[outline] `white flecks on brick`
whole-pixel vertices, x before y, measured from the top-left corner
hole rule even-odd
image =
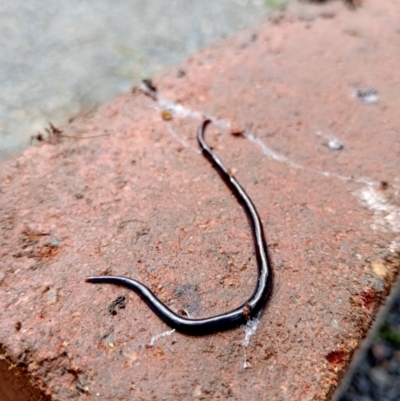
[[[400,253],[400,238],[397,239],[399,240],[394,240],[390,243],[389,247],[389,251],[392,253]]]
[[[166,331],[162,333],[152,336],[151,340],[150,341],[149,346],[153,346],[155,342],[159,339],[163,337],[172,335],[175,331],[175,329],[171,329],[173,330]]]
[[[357,193],[364,205],[374,212],[374,220],[370,227],[374,230],[389,231],[397,233],[400,233],[400,207],[393,205],[387,200],[383,194],[371,187],[366,187]]]
[[[370,105],[375,104],[377,103],[379,99],[379,95],[376,89],[369,85],[362,88],[355,90],[354,95],[362,104]]]
[[[187,142],[186,140],[178,136],[174,129],[172,128],[170,124],[168,124],[167,127],[168,131],[175,140],[176,140],[184,147],[194,151],[198,153],[200,153],[201,152],[197,149],[192,148]]]
[[[265,145],[261,140],[251,133],[247,132],[243,135],[252,142],[258,145],[261,149],[264,155],[272,159],[282,163],[286,164],[291,167],[297,169],[311,172],[315,174],[321,175],[328,178],[335,178],[342,181],[350,181],[369,186],[377,186],[381,183],[368,178],[356,178],[352,176],[345,176],[334,173],[333,172],[320,170],[308,167],[292,161],[288,158]]]
[[[243,340],[243,344],[245,348],[246,347],[249,345],[250,339],[255,333],[260,322],[259,317],[259,312],[254,318],[248,321],[247,322],[245,328],[245,339]]]
[[[247,360],[246,350],[245,348],[249,346],[250,339],[256,332],[258,325],[260,322],[259,318],[260,314],[259,312],[254,318],[248,321],[247,322],[245,328],[245,337],[243,341],[244,351],[244,359],[243,368],[246,369],[250,368],[250,366]]]
[[[260,139],[253,134],[249,132],[245,132],[244,135],[247,139],[256,144],[260,147],[264,155],[271,159],[278,161],[278,162],[287,164],[291,165],[291,164],[287,157],[266,146]]]
[[[245,131],[242,135],[260,148],[265,156],[280,163],[285,164],[293,168],[314,173],[329,178],[333,178],[342,181],[347,181],[374,187],[380,185],[380,182],[367,178],[341,175],[330,171],[325,171],[308,167],[293,161],[284,155],[265,145],[261,139],[249,131]],[[205,119],[209,119],[217,126],[222,129],[228,129],[232,126],[229,122],[222,120],[198,111],[191,110],[178,103],[174,103],[163,98],[154,92],[149,92],[148,89],[141,87],[140,90],[147,94],[155,100],[156,104],[160,110],[167,110],[172,113],[175,117],[184,119],[189,118],[201,121]],[[192,149],[187,143],[174,132],[169,131],[174,138],[184,146]],[[400,185],[392,184],[393,188],[400,188]],[[182,141],[187,144],[183,145]]]

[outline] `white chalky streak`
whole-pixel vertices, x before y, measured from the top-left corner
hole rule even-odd
[[[151,346],[153,346],[155,342],[159,339],[163,337],[172,335],[175,331],[175,329],[171,329],[173,330],[166,331],[162,333],[152,336],[152,337],[149,344]]]
[[[366,178],[340,175],[330,171],[325,171],[308,167],[292,161],[287,157],[265,145],[263,141],[252,133],[247,131],[242,135],[260,148],[265,156],[280,163],[286,164],[293,168],[314,173],[329,178],[334,178],[342,181],[353,182],[369,186],[379,186],[381,182]],[[189,109],[178,103],[174,103],[157,96],[156,102],[160,109],[172,112],[176,117],[184,119],[189,118],[201,121],[205,119],[209,119],[216,125],[222,129],[229,129],[231,125],[227,122],[201,112]],[[170,131],[172,136],[185,147],[190,147],[187,143],[175,133]],[[400,188],[400,185],[393,184],[393,188]]]
[[[255,317],[247,322],[245,328],[245,337],[243,341],[244,351],[244,359],[243,368],[245,369],[249,368],[247,361],[246,349],[250,343],[250,339],[255,333],[260,322],[259,318],[260,314],[259,312]]]
[[[364,205],[374,212],[374,221],[371,227],[374,230],[389,231],[397,233],[400,233],[400,207],[394,205],[389,202],[382,193],[380,193],[373,188],[369,187],[362,190],[355,194],[358,195]]]

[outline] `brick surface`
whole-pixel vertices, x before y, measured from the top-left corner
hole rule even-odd
[[[355,12],[336,2],[314,7],[293,6],[286,14],[224,41],[156,79],[159,96],[156,100],[136,90],[63,128],[62,135],[90,137],[85,140],[56,135],[1,166],[0,177],[0,264],[0,340],[3,360],[50,399],[149,400],[223,399],[324,400],[329,399],[398,273],[400,247],[400,154],[398,100],[400,93],[399,57],[399,2],[389,0],[367,1]],[[192,317],[204,317],[231,309],[251,294],[255,284],[256,271],[251,235],[245,215],[221,180],[198,151],[194,133],[204,114],[215,119],[206,139],[250,194],[262,218],[274,269],[274,290],[253,334],[243,328],[194,338],[170,331],[134,293],[120,287],[88,285],[83,279],[90,274],[118,274],[141,280],[175,311],[186,310]],[[120,295],[126,295],[126,307],[112,317],[107,307]],[[332,150],[334,138],[343,144],[342,150]]]

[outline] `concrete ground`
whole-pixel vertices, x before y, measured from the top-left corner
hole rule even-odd
[[[184,0],[165,1],[155,0],[132,0],[115,2],[110,0],[90,1],[45,1],[32,0],[22,2],[0,1],[0,161],[29,146],[31,135],[44,128],[50,120],[55,124],[65,124],[71,118],[96,108],[138,83],[142,78],[150,77],[227,35],[255,24],[267,14],[269,6],[276,5],[284,1],[242,0],[230,0],[191,2]]]
[[[1,375],[26,391],[48,399],[223,399],[329,400],[399,271],[400,231],[398,116],[396,108],[400,87],[397,64],[399,6],[396,1],[386,0],[379,3],[368,1],[355,14],[336,2],[323,7],[301,7],[215,45],[154,80],[159,96],[155,99],[138,90],[120,97],[109,105],[76,120],[5,164],[0,171],[1,249],[0,337],[2,346]],[[82,280],[88,273],[121,274],[142,280],[175,311],[184,310],[197,317],[225,311],[245,300],[254,286],[255,268],[250,233],[241,209],[197,150],[194,133],[204,114],[215,119],[207,139],[250,194],[262,217],[274,270],[274,291],[263,314],[248,327],[194,339],[171,331],[133,293],[117,287],[89,285]],[[126,308],[111,316],[107,307],[120,295],[126,296]]]

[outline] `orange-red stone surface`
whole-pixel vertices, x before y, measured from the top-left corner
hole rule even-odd
[[[366,0],[353,12],[338,2],[310,7],[296,6],[257,27],[227,39],[155,80],[159,97],[155,100],[136,89],[90,115],[77,119],[59,133],[0,166],[0,330],[1,360],[9,365],[0,372],[10,372],[52,400],[329,400],[393,282],[399,268],[400,234],[400,57],[400,3],[396,0]],[[144,282],[174,311],[186,310],[192,317],[203,317],[230,310],[251,295],[257,278],[249,223],[235,199],[199,151],[194,134],[204,114],[217,120],[207,133],[207,140],[252,197],[262,219],[274,269],[274,291],[253,333],[246,335],[244,327],[197,338],[173,332],[132,292],[112,285],[90,285],[83,280],[90,274],[126,275]],[[112,317],[107,308],[119,295],[126,295],[126,307]]]

